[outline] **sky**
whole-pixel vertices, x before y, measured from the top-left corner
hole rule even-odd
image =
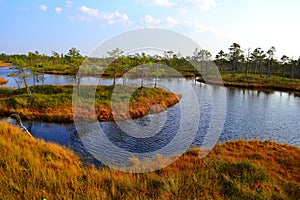
[[[114,0],[110,1],[96,0],[81,1],[77,0],[0,0],[0,14],[1,24],[0,39],[0,53],[13,54],[26,54],[37,50],[41,53],[51,55],[52,51],[67,53],[70,48],[74,47],[80,50],[81,54],[87,55],[102,43],[117,35],[125,32],[142,28],[162,28],[175,31],[188,37],[200,45],[203,49],[207,49],[215,55],[221,50],[227,52],[230,45],[234,42],[238,43],[245,52],[250,47],[252,51],[257,47],[261,47],[265,52],[273,46],[277,49],[275,57],[280,58],[283,54],[296,59],[300,56],[300,28],[299,24],[300,14],[299,10],[300,6],[299,0],[194,0]]]

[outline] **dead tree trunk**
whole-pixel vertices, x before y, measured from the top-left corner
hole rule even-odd
[[[21,75],[23,79],[25,88],[26,88],[27,95],[32,96],[32,94],[29,86],[26,79],[26,75],[24,71],[24,68],[21,68]]]

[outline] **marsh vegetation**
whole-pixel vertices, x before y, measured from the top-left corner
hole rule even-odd
[[[43,198],[50,199],[149,199],[172,199],[176,198],[183,199],[191,198],[238,199],[299,199],[300,195],[299,189],[300,175],[300,148],[283,145],[268,141],[234,141],[223,144],[219,144],[203,159],[199,158],[200,149],[191,149],[171,165],[156,172],[141,174],[126,173],[107,168],[97,169],[91,166],[86,168],[73,152],[59,145],[28,137],[17,128],[5,123],[0,123],[0,151],[1,155],[0,162],[0,199],[16,198],[21,199]]]
[[[72,102],[73,94],[73,85],[58,86],[50,85],[46,85],[44,86],[40,86],[30,87],[30,91],[32,92],[32,96],[28,95],[25,88],[19,89],[0,88],[0,112],[2,116],[8,116],[14,113],[18,113],[22,119],[33,120],[41,120],[49,122],[73,122]],[[173,105],[179,102],[180,96],[160,88],[139,88],[127,86],[121,86],[123,90],[127,90],[125,96],[120,97],[119,101],[115,102],[118,112],[119,119],[135,118],[142,117],[150,112],[160,112]],[[97,86],[96,90],[92,99],[95,103],[95,107],[91,107],[90,110],[96,109],[95,110],[98,120],[103,121],[109,121],[114,120],[112,113],[111,102],[111,97],[113,92],[114,86]],[[80,111],[82,119],[89,119],[90,113],[86,108]],[[128,110],[122,110],[123,103],[129,105]],[[153,106],[158,104],[162,105],[157,110],[153,109]],[[84,86],[88,90],[91,86],[86,85]],[[128,102],[123,102],[124,99],[128,99]],[[84,102],[87,99],[83,99]],[[92,102],[91,106],[94,105]]]

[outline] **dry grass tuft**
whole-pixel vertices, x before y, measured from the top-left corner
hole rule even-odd
[[[192,149],[168,167],[155,172],[139,174],[126,173],[110,169],[96,169],[95,167],[85,168],[75,155],[70,150],[55,144],[28,137],[17,128],[5,123],[0,123],[0,199],[35,199],[39,198],[54,199],[300,199],[300,148],[282,145],[273,142],[247,141],[240,140],[217,145],[204,159],[199,159],[200,149]],[[133,163],[141,163],[133,158]]]
[[[0,86],[1,84],[5,84],[9,81],[5,79],[0,77]]]
[[[0,67],[8,67],[12,65],[9,63],[4,62],[0,60]]]

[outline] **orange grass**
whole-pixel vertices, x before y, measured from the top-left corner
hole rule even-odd
[[[5,63],[7,62],[0,61],[0,67],[7,67],[12,65],[9,63]]]
[[[78,120],[85,119],[90,119],[92,110],[95,109],[98,120],[105,121],[142,117],[150,112],[160,112],[173,105],[179,102],[180,96],[160,88],[143,88],[136,89],[125,85],[124,90],[128,90],[132,96],[127,98],[128,102],[124,102],[123,98],[117,99],[114,116],[111,105],[111,97],[114,87],[112,86],[98,86],[95,94],[95,98],[91,98],[94,102],[86,103],[86,99],[78,97],[79,101],[85,102],[82,108],[80,105],[76,107],[77,112],[76,116]],[[73,86],[69,85],[65,86],[41,86],[31,87],[33,98],[28,96],[24,88],[20,90],[0,89],[0,115],[7,116],[13,113],[18,113],[22,119],[33,120],[42,120],[52,122],[72,122],[73,120],[72,104],[73,92]],[[129,105],[128,112],[124,107],[127,103]],[[95,108],[91,107],[92,103],[95,103]],[[82,86],[87,88],[90,86]]]
[[[0,86],[1,84],[5,84],[9,81],[5,79],[0,77]]]
[[[0,123],[0,199],[35,199],[39,198],[54,199],[300,199],[300,148],[284,145],[268,141],[264,142],[258,141],[235,141],[217,145],[206,157],[200,159],[201,150],[196,148],[190,150],[171,165],[158,171],[142,174],[135,174],[122,172],[107,168],[99,169],[92,167],[86,168],[76,156],[69,150],[58,145],[29,137],[16,128],[6,123]]]

